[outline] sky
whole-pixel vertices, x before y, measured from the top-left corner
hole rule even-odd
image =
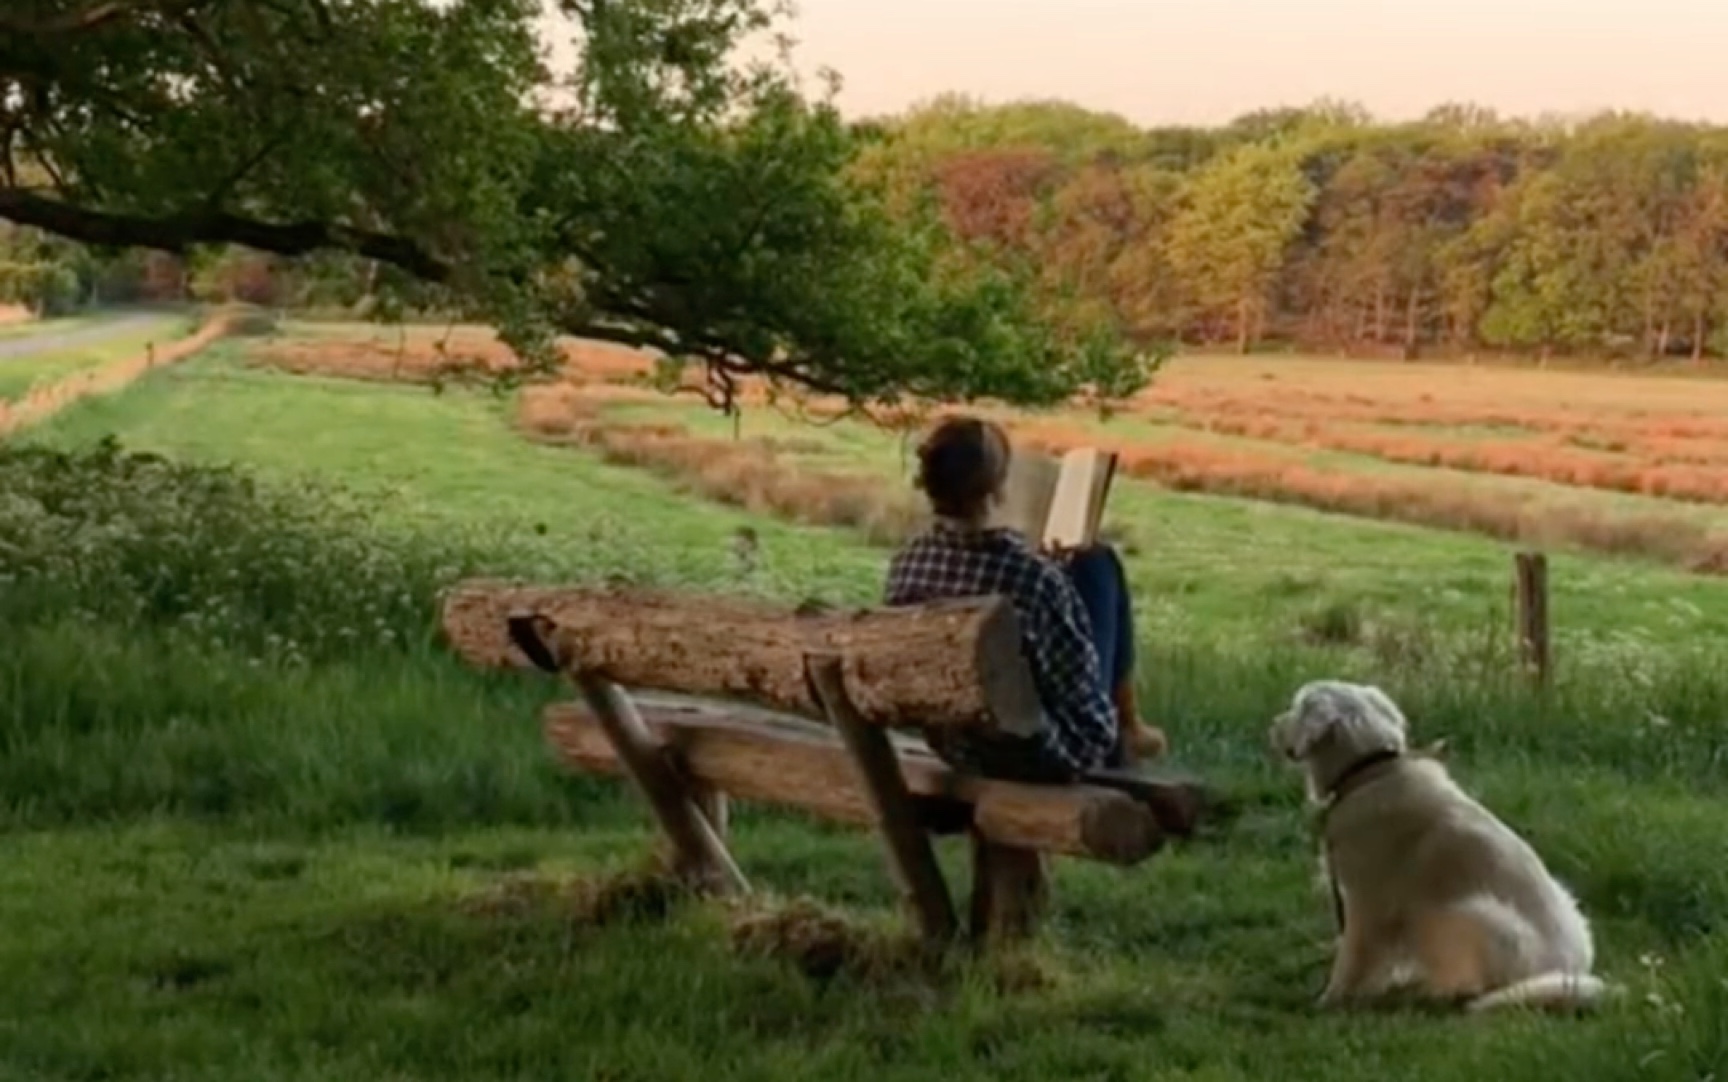
[[[1142,125],[1220,123],[1251,109],[1308,103],[1323,97],[1360,102],[1381,119],[1408,119],[1447,101],[1471,101],[1510,115],[1575,114],[1610,108],[1647,111],[1682,119],[1728,121],[1728,0],[798,0],[796,60],[800,68],[833,67],[844,79],[840,105],[851,116],[892,112],[950,90],[992,102],[1059,97],[1093,109],[1117,112]]]

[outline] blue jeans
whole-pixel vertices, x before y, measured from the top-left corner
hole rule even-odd
[[[1099,544],[1075,554],[1066,569],[1086,610],[1107,693],[1113,695],[1133,674],[1135,641],[1130,593],[1123,565],[1115,550],[1107,545]]]
[[[1121,560],[1113,548],[1102,543],[1074,554],[1065,568],[1085,610],[1093,644],[1099,658],[1104,694],[1114,702],[1116,690],[1132,677],[1134,666],[1134,634],[1129,587]],[[930,733],[931,748],[954,765],[992,777],[1029,782],[1061,783],[1073,780],[1064,766],[1050,758],[1039,741],[1002,734],[970,738],[949,734]],[[1116,744],[1103,765],[1122,768],[1127,765],[1126,734],[1119,730]],[[1118,719],[1131,725],[1135,719]]]

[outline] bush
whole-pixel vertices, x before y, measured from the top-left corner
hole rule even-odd
[[[10,627],[71,617],[120,627],[151,626],[224,648],[285,660],[345,657],[364,647],[425,643],[432,636],[436,592],[474,565],[465,553],[427,538],[386,539],[367,503],[334,486],[264,486],[232,469],[177,464],[149,454],[125,454],[112,442],[76,455],[40,449],[0,450],[0,620]]]

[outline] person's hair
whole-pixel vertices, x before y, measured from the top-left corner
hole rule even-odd
[[[1006,432],[998,424],[973,417],[951,417],[940,422],[919,447],[918,487],[926,494],[936,515],[967,521],[981,518],[1006,479],[1011,451]]]

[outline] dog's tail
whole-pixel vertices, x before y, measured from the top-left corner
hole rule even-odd
[[[1526,979],[1470,1000],[1465,1008],[1473,1013],[1519,1006],[1546,1009],[1581,1009],[1591,1007],[1612,994],[1612,988],[1599,978],[1588,974],[1550,972]]]

